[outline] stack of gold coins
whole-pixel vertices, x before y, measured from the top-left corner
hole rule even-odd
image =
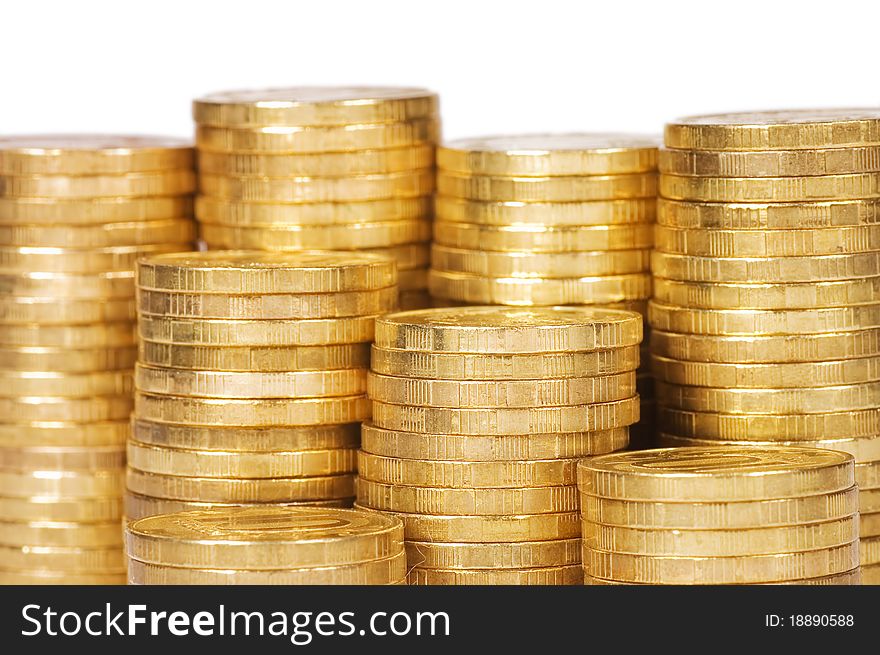
[[[847,451],[855,456],[861,497],[863,565],[880,564],[880,283],[880,110],[843,109],[719,115],[683,119],[666,126],[666,150],[662,151],[656,251],[654,256],[655,296],[651,309],[653,365],[661,408],[659,422],[665,445],[705,445],[712,442],[791,443]]]
[[[645,313],[645,302],[650,295],[649,257],[653,239],[658,139],[638,135],[577,133],[573,134],[532,134],[463,139],[439,147],[435,234],[429,283],[433,297],[461,303],[540,306],[578,304],[622,307]],[[643,358],[645,365],[639,380],[645,420],[653,417],[653,397],[647,356]],[[647,446],[653,438],[652,421],[646,420],[632,435],[632,445]]]
[[[132,519],[218,504],[309,503],[350,504],[354,493],[354,477],[360,422],[370,416],[365,384],[375,316],[394,310],[398,301],[395,264],[390,258],[363,253],[212,251],[157,256],[142,260],[138,266],[139,354],[132,435],[128,450],[128,488],[126,516]]]
[[[364,250],[389,255],[398,261],[401,307],[427,307],[427,274],[434,179],[434,147],[439,134],[438,101],[436,94],[421,88],[383,87],[299,87],[291,88],[220,92],[194,101],[201,195],[196,209],[208,247],[278,250],[328,249],[337,250]]]
[[[125,581],[120,522],[128,419],[132,405],[132,368],[135,360],[134,323],[134,261],[143,254],[193,247],[192,195],[195,185],[192,146],[170,138],[103,135],[31,135],[0,137],[0,435],[0,583],[105,584]]]
[[[607,455],[582,461],[578,467],[578,483],[581,494],[585,577],[588,584],[665,584],[669,585],[774,584],[847,585],[859,583],[859,528],[858,499],[853,458],[849,454],[813,448],[740,446],[673,448]]]
[[[634,312],[585,308],[462,307],[403,312],[378,319],[368,391],[373,404],[373,422],[364,424],[358,464],[358,506],[399,515],[405,526],[410,584],[578,584],[582,582],[576,474],[577,458],[622,449],[628,444],[628,427],[640,418],[635,373],[642,334],[642,318]]]
[[[403,527],[399,520],[373,512],[344,509],[268,505],[256,507],[221,507],[148,517],[131,522],[126,528],[129,584],[153,585],[373,585],[404,584],[406,571],[406,557],[403,546]]]

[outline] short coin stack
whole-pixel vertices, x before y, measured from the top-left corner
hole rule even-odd
[[[139,352],[132,437],[128,450],[128,490],[126,514],[131,519],[218,504],[352,502],[360,421],[369,417],[366,378],[375,316],[395,309],[398,299],[395,264],[390,258],[362,253],[276,253],[241,251],[167,254],[142,260],[138,267]]]
[[[398,263],[402,307],[427,307],[427,275],[434,180],[434,147],[439,132],[438,97],[426,89],[393,87],[297,87],[214,93],[193,102],[199,158],[200,197],[196,209],[208,247],[280,250],[328,249],[337,250],[367,250],[392,256]]]
[[[645,313],[644,303],[650,296],[649,260],[655,214],[657,139],[639,135],[574,133],[570,134],[531,134],[464,139],[446,143],[438,149],[438,192],[430,287],[435,298],[480,305],[490,304],[540,306],[577,304],[624,307]],[[644,401],[651,402],[653,396],[647,357],[639,389]],[[653,416],[653,405],[645,405],[645,416]]]
[[[151,585],[368,585],[403,584],[406,571],[406,557],[403,547],[403,529],[399,520],[376,513],[346,509],[268,506],[212,508],[144,518],[130,523],[126,529],[129,583]]]
[[[659,424],[664,445],[706,445],[719,442],[788,443],[847,451],[856,457],[863,530],[864,565],[880,564],[880,281],[880,109],[790,111],[693,117],[668,124],[660,164],[660,198],[653,270],[656,277],[651,311],[653,364],[660,407]]]
[[[584,460],[578,466],[578,484],[581,492],[584,540],[584,567],[587,584],[668,584],[672,585],[771,584],[847,585],[859,583],[858,499],[853,460],[850,455],[811,447],[703,447],[662,449],[616,454]]]
[[[581,584],[580,533],[575,472],[578,458],[622,449],[628,444],[628,427],[639,419],[639,401],[635,388],[642,319],[635,312],[582,308],[465,307],[404,312],[378,319],[368,391],[373,404],[373,422],[364,424],[358,466],[358,505],[399,516],[404,522],[410,584]]]
[[[196,232],[191,210],[195,180],[192,145],[172,138],[107,135],[36,135],[0,137],[0,520],[0,584],[105,584],[125,582],[121,535],[121,511],[128,418],[132,407],[132,372],[136,349],[134,338],[134,261],[143,254],[191,248]]]

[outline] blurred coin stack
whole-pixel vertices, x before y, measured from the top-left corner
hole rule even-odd
[[[354,478],[360,421],[370,417],[365,385],[375,316],[394,310],[398,301],[395,264],[390,258],[363,253],[276,253],[245,251],[211,251],[157,256],[140,261],[138,268],[139,359],[135,378],[135,406],[132,434],[128,449],[128,489],[126,515],[132,519],[219,504],[285,503],[350,504],[354,493]]]
[[[578,466],[584,537],[584,567],[587,584],[664,584],[671,585],[768,584],[859,585],[859,541],[858,496],[852,455],[807,447],[735,447],[675,448],[616,454],[584,460]]]
[[[653,269],[655,276],[651,346],[660,412],[659,425],[665,446],[719,443],[794,443],[849,452],[855,456],[862,518],[863,562],[870,577],[880,561],[880,280],[880,109],[790,111],[693,117],[666,126],[666,150],[661,151],[657,233]]]
[[[585,308],[462,307],[404,312],[377,319],[368,392],[373,405],[373,422],[364,424],[358,464],[358,506],[394,514],[404,521],[410,584],[578,584],[582,583],[576,468],[578,458],[622,449],[628,444],[628,427],[640,417],[635,373],[642,334],[642,318],[634,312]]]
[[[427,275],[434,180],[434,147],[440,131],[438,97],[427,89],[394,87],[298,87],[294,88],[220,92],[194,101],[199,168],[200,194],[196,211],[207,247],[273,250],[364,250],[392,256],[398,264],[402,308],[427,307]]]
[[[126,549],[130,584],[161,585],[371,585],[400,584],[405,583],[406,557],[403,546],[403,529],[399,520],[376,513],[346,509],[268,505],[255,507],[221,507],[148,517],[129,523],[126,529]]]
[[[191,247],[196,233],[191,211],[195,181],[192,145],[176,139],[109,135],[34,135],[0,137],[0,418],[0,584],[108,584],[125,582],[121,527],[126,437],[132,402],[132,369],[135,359],[134,262],[144,254]]]
[[[449,142],[438,149],[438,167],[435,234],[429,283],[433,297],[459,303],[539,306],[579,304],[622,307],[645,313],[645,302],[650,296],[649,262],[655,214],[657,139],[638,135],[581,133],[577,134],[533,134],[466,139]],[[639,382],[646,422],[632,431],[632,443],[644,447],[652,441],[653,395],[647,356]]]

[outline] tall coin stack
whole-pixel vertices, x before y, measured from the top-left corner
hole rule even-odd
[[[365,382],[375,316],[394,310],[398,301],[395,264],[390,258],[362,253],[276,253],[241,251],[213,251],[156,256],[142,260],[138,266],[139,356],[132,437],[128,447],[128,490],[126,516],[132,519],[218,504],[309,503],[351,504],[360,421],[370,417]]]
[[[576,477],[577,458],[622,449],[628,444],[628,427],[640,418],[635,373],[642,334],[642,318],[634,312],[583,308],[464,307],[403,312],[378,319],[368,391],[373,404],[373,422],[364,424],[358,464],[358,506],[398,515],[404,522],[410,584],[578,584],[582,582]]]
[[[403,529],[399,520],[372,512],[345,509],[269,505],[254,507],[220,507],[150,517],[131,522],[125,529],[130,584],[165,585],[369,585],[404,584],[406,571],[406,557],[403,546]]]
[[[660,199],[654,261],[655,295],[651,310],[653,365],[661,408],[659,421],[665,445],[736,443],[792,443],[851,452],[856,458],[866,579],[880,574],[880,360],[880,110],[843,109],[790,111],[693,117],[675,122],[666,127],[666,147],[661,154]]]
[[[657,139],[638,135],[577,133],[573,134],[533,134],[466,139],[449,142],[438,149],[438,192],[430,285],[432,296],[461,303],[540,306],[580,304],[623,307],[645,313],[645,302],[650,296],[649,260],[655,214]],[[653,394],[646,356],[639,382],[646,422],[632,431],[633,441],[644,447],[652,440]]]
[[[401,307],[416,308],[429,305],[426,289],[434,176],[434,147],[439,134],[438,97],[423,88],[383,87],[297,87],[292,88],[221,92],[194,101],[200,185],[197,213],[208,248],[237,248],[271,250],[363,250],[389,255],[398,261]]]
[[[852,455],[814,448],[733,446],[673,448],[616,454],[583,460],[578,467],[578,482],[582,497],[585,575],[587,584],[667,584],[671,585],[766,584],[850,585],[859,583],[858,496]]]
[[[125,582],[121,534],[122,498],[128,417],[132,406],[132,369],[135,358],[134,327],[134,261],[143,254],[193,247],[192,195],[195,185],[192,145],[171,138],[106,135],[33,135],[0,137],[0,418],[0,584],[108,584]]]

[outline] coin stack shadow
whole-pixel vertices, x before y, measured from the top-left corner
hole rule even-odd
[[[398,263],[401,308],[428,307],[427,278],[434,183],[434,147],[440,131],[438,97],[427,89],[398,87],[297,87],[215,93],[196,100],[193,107],[199,162],[200,194],[196,211],[207,247],[271,250],[363,250],[389,255]]]
[[[126,525],[126,549],[130,584],[157,585],[384,585],[405,583],[406,557],[403,546],[403,528],[400,520],[375,513],[348,509],[265,505],[253,507],[219,507],[144,518]]]
[[[579,304],[622,307],[646,313],[645,304],[650,295],[649,261],[655,211],[657,150],[659,139],[640,135],[575,133],[571,134],[530,134],[464,139],[449,142],[439,147],[435,230],[429,285],[437,305],[453,303],[539,306]],[[654,439],[652,382],[646,350],[638,386],[643,403],[641,423],[631,429],[631,447],[650,447]]]
[[[192,145],[176,139],[109,135],[30,135],[0,137],[0,434],[0,584],[109,584],[125,582],[121,527],[126,438],[132,402],[132,368],[135,360],[134,325],[134,261],[143,253],[193,247],[192,195],[195,185]]]
[[[578,468],[583,524],[585,582],[589,584],[654,584],[677,585],[754,584],[859,585],[858,497],[852,455],[813,448],[787,447],[687,447],[614,454],[581,461]]]
[[[660,195],[653,271],[655,275],[654,300],[650,308],[652,362],[657,388],[661,442],[668,446],[728,443],[788,443],[847,451],[854,455],[860,492],[864,581],[880,581],[880,237],[880,110],[844,109],[735,114],[687,118],[666,125],[666,148],[660,155]]]
[[[390,258],[363,253],[277,253],[242,251],[212,251],[159,256],[142,260],[138,266],[139,359],[136,370],[132,437],[128,451],[128,490],[125,515],[130,519],[220,504],[289,503],[349,505],[354,494],[354,476],[360,421],[370,417],[365,381],[375,316],[395,309],[398,299],[395,264]]]
[[[583,308],[461,307],[402,312],[377,319],[368,393],[373,403],[373,422],[364,424],[358,463],[358,506],[397,515],[404,523],[410,584],[578,584],[582,582],[576,477],[577,458],[623,449],[628,444],[628,426],[638,421],[639,409],[635,372],[642,333],[642,318],[634,312]]]

